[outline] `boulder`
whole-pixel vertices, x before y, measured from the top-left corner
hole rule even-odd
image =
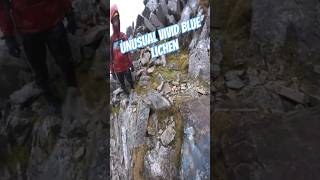
[[[259,112],[214,112],[215,128],[221,128],[219,123],[224,122],[228,122],[227,128],[220,132],[217,136],[216,143],[212,144],[217,148],[216,152],[219,156],[215,155],[217,164],[221,165],[225,171],[222,176],[225,177],[232,177],[235,179],[248,179],[257,180],[282,179],[286,180],[295,179],[313,179],[320,175],[318,163],[319,153],[320,147],[318,141],[320,136],[319,131],[320,124],[319,123],[320,114],[319,107],[315,107],[284,114],[266,114]],[[223,158],[223,165],[220,163]]]
[[[172,106],[171,105],[167,98],[163,97],[162,95],[155,91],[149,91],[147,96],[149,100],[150,100],[152,104],[152,108],[157,111],[158,110],[163,110],[167,109]]]
[[[151,13],[150,16],[150,22],[158,29],[163,28],[161,27],[165,27],[164,26],[160,21],[157,16],[153,13]]]
[[[29,100],[38,96],[42,93],[42,90],[37,87],[35,83],[36,82],[31,82],[22,87],[21,89],[16,91],[10,95],[10,102],[15,105],[20,105],[28,101]]]
[[[287,0],[283,1],[271,0],[272,1],[266,0],[261,1],[257,0],[252,1],[251,39],[261,44],[270,44],[274,46],[280,46],[287,42],[293,42],[295,45],[301,56],[300,57],[307,60],[305,57],[310,53],[315,53],[319,52],[320,44],[320,24],[318,23],[320,3],[318,1],[308,0],[301,2]]]
[[[181,107],[181,112],[183,120],[184,134],[183,143],[181,151],[182,155],[181,166],[181,175],[182,179],[210,179],[210,157],[210,138],[210,97],[204,95],[203,97],[188,101],[184,102]]]
[[[151,12],[153,12],[157,9],[158,5],[158,0],[148,0],[148,1],[145,6],[149,8]]]
[[[144,22],[144,26],[150,31],[148,32],[152,32],[156,30],[156,28],[149,19],[145,18],[144,16],[143,18]]]
[[[170,13],[171,11],[171,14],[177,15],[181,13],[181,8],[180,1],[178,0],[168,0],[168,4],[167,6],[169,10]]]
[[[172,152],[170,149],[160,145],[160,143],[156,144],[156,148],[151,150],[147,152],[144,158],[144,164],[146,171],[145,173],[149,180],[150,179],[174,179],[175,176],[173,168],[173,164],[170,160],[172,156]]]
[[[196,48],[191,51],[189,55],[189,63],[188,74],[191,76],[196,78],[199,77],[206,81],[210,82],[210,65],[209,52],[208,52],[210,48],[210,40],[208,39],[204,39],[206,40],[200,40]]]
[[[149,20],[151,12],[149,8],[147,7],[146,6],[142,13],[142,16],[148,18]]]
[[[228,88],[233,89],[241,89],[245,85],[240,78],[237,77],[231,80],[226,81],[225,83]]]

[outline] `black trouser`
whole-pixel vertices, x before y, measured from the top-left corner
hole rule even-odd
[[[130,70],[126,70],[128,71],[120,72],[116,73],[118,79],[121,85],[121,88],[124,90],[126,90],[125,85],[125,77],[129,83],[132,89],[133,87],[134,89],[134,84],[133,79],[131,75],[131,71]]]
[[[64,26],[62,22],[60,22],[52,28],[46,31],[41,32],[33,33],[22,34],[23,45],[27,58],[31,65],[34,71],[35,75],[36,82],[45,92],[50,91],[49,84],[50,83],[49,78],[48,68],[46,62],[46,46],[47,46],[55,61],[61,69],[66,79],[67,86],[72,86],[76,87],[77,85],[74,69],[72,63],[72,58],[71,49],[67,37],[67,33]]]

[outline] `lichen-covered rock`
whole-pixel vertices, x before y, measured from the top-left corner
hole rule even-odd
[[[172,154],[172,153],[171,149],[160,145],[160,143],[156,144],[156,148],[151,150],[147,152],[144,159],[144,163],[146,171],[145,173],[148,178],[157,180],[172,179],[175,177],[172,161],[170,161]]]
[[[195,77],[199,77],[208,82],[209,82],[210,78],[210,60],[209,56],[210,44],[210,40],[208,39],[203,39],[205,40],[200,40],[195,48],[190,52],[189,59],[189,67],[188,72],[190,76]]]

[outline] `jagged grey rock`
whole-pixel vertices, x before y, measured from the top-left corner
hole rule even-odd
[[[189,63],[188,74],[193,77],[199,77],[207,81],[209,81],[210,77],[210,65],[209,52],[208,52],[210,48],[210,40],[208,39],[204,39],[206,40],[200,40],[197,45],[197,47],[190,52],[189,57]]]
[[[139,82],[139,86],[145,87],[149,85],[150,80],[150,76],[144,75],[140,77]]]
[[[172,15],[167,15],[166,17],[169,23],[169,25],[171,25],[176,24],[176,20],[174,16]]]
[[[36,86],[35,82],[31,82],[22,87],[21,89],[16,91],[10,95],[10,101],[11,103],[16,105],[18,104],[22,104],[32,98],[40,95],[42,91],[39,87]]]
[[[151,13],[150,16],[150,22],[158,29],[164,27],[164,26],[160,21],[157,16],[153,13]]]
[[[149,8],[147,7],[146,6],[142,13],[142,17],[143,16],[149,19],[150,17],[151,12]]]
[[[183,104],[180,110],[183,118],[184,125],[184,135],[182,148],[181,153],[182,153],[181,170],[181,177],[184,179],[210,179],[210,157],[210,138],[210,97],[204,95],[203,97],[188,101]]]
[[[301,58],[305,58],[308,53],[314,53],[319,52],[320,44],[320,35],[319,10],[320,4],[318,1],[310,0],[302,1],[302,2],[286,0],[281,2],[276,0],[265,0],[261,1],[255,0],[252,3],[252,12],[251,35],[251,39],[263,44],[271,44],[274,46],[280,46],[289,41],[293,41],[301,54]]]
[[[226,129],[217,141],[219,141],[218,149],[221,148],[221,153],[223,157],[225,165],[229,170],[227,174],[232,175],[237,179],[246,179],[261,180],[276,179],[283,175],[288,178],[293,177],[309,179],[320,175],[318,168],[318,161],[313,161],[319,157],[318,151],[320,150],[320,146],[315,137],[319,137],[319,121],[320,115],[319,106],[315,107],[282,114],[270,114],[265,116],[260,113],[247,112],[241,113],[240,117],[238,112],[218,112],[214,114],[223,117],[236,117],[240,121],[230,123],[230,128]],[[298,170],[292,172],[292,166],[297,166]],[[308,150],[304,149],[309,146]],[[265,147],[272,147],[271,149]],[[243,153],[238,154],[239,151]]]
[[[164,110],[170,107],[171,105],[167,98],[163,97],[162,95],[155,91],[149,91],[147,96],[149,100],[150,100],[152,104],[152,108],[155,110]]]
[[[166,6],[164,6],[163,5],[164,2],[164,5],[166,5],[165,2],[166,1],[160,0],[159,4],[155,13],[157,17],[162,24],[166,25],[166,17],[168,14],[168,10]]]
[[[148,7],[152,13],[153,12],[157,9],[158,4],[158,0],[148,0],[147,5],[146,3],[146,7]]]
[[[298,90],[290,88],[283,86],[278,87],[275,91],[280,95],[290,99],[298,103],[304,104],[308,103],[309,99],[306,95]]]
[[[180,14],[181,12],[181,8],[180,1],[178,0],[168,0],[168,6],[167,4],[169,11],[170,12],[172,12],[170,13],[177,15],[175,14]]]
[[[162,134],[160,138],[161,138],[161,141],[164,146],[166,146],[170,144],[174,139],[176,134],[176,132],[174,128],[174,125],[169,125]]]
[[[144,24],[144,20],[143,16],[139,15],[137,17],[136,23],[136,27],[140,27],[141,26]]]
[[[156,29],[156,28],[150,21],[150,20],[144,17],[143,18],[144,22],[144,26],[151,32],[155,31]]]
[[[151,58],[151,53],[148,51],[144,51],[142,54],[142,56],[140,58],[141,65],[144,66],[150,62]]]
[[[241,89],[245,85],[240,78],[236,77],[234,79],[226,81],[225,83],[228,88],[233,89]]]
[[[160,143],[156,144],[156,148],[151,150],[146,153],[144,160],[144,164],[146,171],[146,176],[151,179],[173,179],[174,176],[175,178],[172,161],[170,161],[172,154],[171,150],[170,149],[160,145]]]

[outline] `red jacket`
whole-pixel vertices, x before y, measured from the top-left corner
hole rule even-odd
[[[127,36],[123,33],[121,32],[118,34],[113,33],[113,34],[111,37],[111,41],[112,45],[110,46],[114,49],[111,49],[112,53],[112,60],[110,64],[110,71],[113,72],[122,72],[126,71],[132,66],[132,62],[131,58],[130,53],[122,54],[120,50],[120,40],[126,41],[127,40],[128,40]]]
[[[71,7],[71,2],[68,0],[11,0],[11,13],[14,22],[12,22],[10,18],[6,12],[3,2],[0,0],[0,28],[4,35],[13,35],[13,23],[15,24],[18,31],[23,33],[34,32],[40,32],[48,29],[52,27],[60,21],[62,20],[65,14]]]
[[[111,72],[122,72],[126,71],[132,66],[132,62],[131,58],[130,53],[122,54],[120,50],[120,42],[121,40],[124,41],[128,40],[127,36],[124,33],[120,32],[116,33],[114,28],[113,30],[113,33],[111,37],[111,50],[112,58],[110,63],[110,67],[109,67]],[[110,10],[110,21],[117,13],[119,16],[119,12],[118,9],[116,5],[113,5]]]

